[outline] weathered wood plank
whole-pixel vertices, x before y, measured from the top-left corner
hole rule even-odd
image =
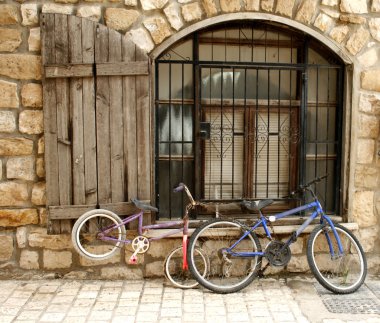
[[[45,78],[56,78],[79,77],[91,77],[93,74],[93,65],[92,63],[90,64],[74,64],[52,65],[45,65]]]
[[[150,199],[151,195],[151,134],[150,113],[149,80],[149,76],[136,76],[136,82],[137,124],[137,137],[138,181],[138,186],[137,191],[139,199]],[[147,54],[136,47],[136,60],[148,60]],[[144,223],[151,223],[152,219],[148,217],[144,217]]]
[[[115,76],[120,75],[118,76],[135,75],[148,75],[149,72],[148,67],[148,61],[138,61],[129,63],[121,62],[113,62],[111,61],[107,63],[97,63],[96,66],[97,71],[97,75],[102,76]],[[112,49],[112,46],[109,48]]]
[[[72,154],[73,162],[72,170],[73,176],[73,203],[81,205],[85,203],[85,190],[84,167],[84,151],[83,146],[84,136],[83,121],[82,78],[72,78],[70,81],[70,101],[72,117],[72,127],[73,135],[72,144],[73,156]],[[68,21],[69,47],[70,63],[82,63],[82,19],[73,16],[69,16]]]
[[[55,80],[43,80],[43,93],[44,99],[43,103],[44,115],[45,154],[46,188],[47,205],[59,205],[58,167],[57,129],[56,91]],[[55,49],[54,38],[55,16],[52,14],[44,14],[41,19],[42,39],[43,64],[55,64],[55,58],[54,47]],[[56,233],[60,233],[60,221],[50,221],[49,218],[48,228],[49,232]]]
[[[49,212],[50,218],[54,220],[72,219],[76,219],[86,212],[92,210],[96,209],[96,204],[87,204],[85,205],[76,205],[54,206],[49,206]],[[115,213],[120,216],[125,215],[130,215],[136,213],[138,210],[132,202],[122,202],[118,203],[111,203],[101,204],[98,206],[102,209],[106,209],[111,211]],[[142,203],[150,204],[150,200],[143,200]]]
[[[95,111],[95,82],[94,77],[90,78],[83,78],[83,125],[85,133],[84,138],[84,148],[85,184],[85,190],[86,204],[93,204],[97,203],[97,175],[96,144],[96,134]],[[96,24],[90,20],[84,19],[82,22],[82,47],[83,63],[91,63],[95,61],[95,38]]]
[[[124,202],[126,197],[125,190],[124,165],[124,142],[123,134],[124,128],[122,98],[123,93],[122,84],[122,76],[110,76],[109,79],[110,101],[110,130],[111,152],[111,182],[112,202]],[[122,50],[121,46],[122,38],[121,34],[113,30],[109,30],[109,61],[119,63],[122,57],[121,54]]]
[[[96,82],[97,93],[96,94],[96,114],[97,136],[98,182],[98,203],[106,203],[111,202],[111,180],[110,153],[110,96],[110,90],[108,77],[97,77]],[[98,25],[97,30],[97,34],[95,42],[95,60],[98,62],[108,62],[108,50],[109,46],[108,41],[108,29],[104,26]]]

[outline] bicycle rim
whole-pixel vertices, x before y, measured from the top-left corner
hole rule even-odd
[[[77,246],[84,256],[86,256],[91,259],[104,259],[112,256],[113,253],[120,249],[121,241],[106,241],[99,239],[99,233],[103,232],[108,228],[119,225],[119,223],[116,219],[106,214],[94,214],[83,221],[78,227],[76,234],[76,239]],[[121,227],[117,227],[112,229],[106,233],[106,237],[119,240],[123,240],[123,232]]]
[[[225,249],[231,247],[241,236],[244,231],[240,224],[230,221],[214,220],[199,228],[192,235],[189,246],[189,266],[194,276],[201,285],[215,292],[222,293],[229,293],[238,291],[247,286],[253,280],[256,275],[261,263],[261,257],[240,257],[225,253]],[[232,250],[235,252],[255,252],[261,250],[260,244],[256,235],[249,234]],[[202,275],[202,268],[198,268],[194,258],[194,252],[197,248],[201,248],[203,254],[206,256],[209,263],[209,269],[205,275]]]
[[[333,292],[342,294],[351,293],[358,289],[364,281],[366,273],[366,261],[361,246],[355,237],[349,232],[339,225],[334,225],[340,239],[343,249],[343,254],[339,254],[338,244],[332,230],[329,226],[322,226],[317,228],[310,237],[308,245],[308,259],[310,267],[314,275],[321,284],[327,289]],[[328,240],[331,242],[331,246],[335,255],[331,257]]]
[[[189,269],[183,269],[183,249],[181,245],[172,251],[168,256],[165,261],[164,268],[166,277],[174,286],[187,289],[197,287],[198,283],[193,277]],[[198,268],[203,268],[203,275],[205,275],[208,267],[206,258],[198,248],[196,248],[194,258]]]

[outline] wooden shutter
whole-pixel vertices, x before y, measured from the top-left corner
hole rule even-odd
[[[77,218],[86,211],[98,207],[109,209],[121,215],[130,214],[134,209],[128,201],[133,197],[150,201],[151,191],[151,139],[150,134],[149,64],[148,57],[131,42],[119,33],[89,20],[68,15],[56,14],[42,14],[41,20],[42,42],[42,52],[45,77],[43,83],[44,97],[45,151],[47,191],[47,205],[49,217],[50,233],[69,232],[71,228],[71,220]]]

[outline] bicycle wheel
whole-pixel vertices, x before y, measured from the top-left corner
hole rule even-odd
[[[324,224],[315,228],[310,235],[307,246],[307,258],[311,271],[320,284],[330,291],[339,294],[346,294],[354,292],[363,284],[367,271],[367,265],[365,256],[362,248],[356,237],[346,228],[338,224],[334,224],[343,248],[343,254],[339,255],[338,244],[334,235],[333,231],[329,225]],[[334,256],[331,256],[329,242],[333,251]]]
[[[117,215],[110,211],[98,209],[84,213],[76,222],[73,227],[71,238],[74,247],[80,255],[92,260],[100,260],[110,258],[116,251],[120,249],[121,241],[126,239],[125,238],[126,233],[124,225],[116,227],[123,222]],[[101,233],[104,233],[104,237],[114,239],[119,241],[113,241],[111,240],[107,241],[101,238]]]
[[[165,276],[174,286],[186,289],[197,287],[198,283],[193,277],[188,269],[183,269],[183,249],[181,245],[171,251],[165,260],[164,267]],[[207,260],[200,249],[196,247],[194,258],[198,268],[203,272],[203,275],[205,275],[208,269]]]
[[[188,249],[188,260],[190,270],[196,280],[203,286],[217,293],[230,293],[238,291],[249,285],[256,276],[261,264],[261,256],[249,257],[234,256],[233,254],[226,252],[226,249],[232,246],[241,237],[245,230],[240,224],[232,221],[216,219],[207,222],[195,230],[190,239]],[[233,248],[233,252],[261,252],[261,246],[258,238],[255,233],[250,233]],[[197,248],[201,248],[202,252],[209,262],[209,268],[204,276],[203,267],[199,268],[195,257]]]

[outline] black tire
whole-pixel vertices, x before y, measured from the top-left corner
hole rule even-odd
[[[164,272],[166,277],[174,286],[185,289],[189,289],[198,286],[198,282],[194,279],[189,269],[183,269],[183,246],[178,246],[169,253],[165,260],[164,265]],[[206,275],[208,268],[207,259],[203,254],[201,248],[196,248],[195,252],[196,254],[195,258],[197,263],[197,267],[199,268],[203,267],[203,275]]]
[[[367,272],[367,264],[364,252],[358,240],[348,229],[343,226],[338,224],[334,224],[342,244],[344,255],[342,256],[331,257],[329,250],[330,250],[327,238],[328,236],[335,254],[339,254],[338,244],[331,228],[328,224],[322,224],[314,229],[310,235],[307,246],[307,258],[311,271],[320,284],[331,292],[338,294],[347,294],[355,292],[364,282]]]
[[[85,213],[76,221],[73,227],[71,237],[72,243],[76,251],[82,256],[91,260],[102,260],[107,259],[113,256],[118,249],[119,251],[123,240],[125,240],[126,232],[124,225],[118,227],[107,232],[106,236],[114,238],[120,241],[106,241],[99,239],[99,233],[103,231],[107,227],[119,225],[123,222],[116,214],[110,211],[101,209],[97,209]]]
[[[201,285],[214,292],[223,294],[236,292],[248,286],[255,278],[261,266],[261,256],[255,257],[235,257],[231,254],[223,255],[223,249],[230,247],[246,230],[237,222],[219,219],[214,219],[207,222],[195,230],[190,239],[188,249],[188,258],[189,268],[193,276]],[[233,250],[243,252],[261,252],[261,246],[258,238],[255,233],[249,233]],[[197,268],[194,256],[196,248],[201,248],[203,254],[207,257],[209,264],[209,269],[206,275],[203,275],[202,269]]]

